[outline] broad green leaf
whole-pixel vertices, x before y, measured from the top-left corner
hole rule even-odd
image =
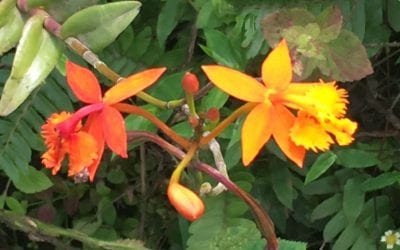
[[[398,172],[387,172],[389,173],[384,173],[380,175],[375,177],[371,177],[364,181],[361,185],[362,190],[365,192],[377,190],[384,188],[388,186],[392,185],[397,182],[400,182],[400,173]]]
[[[355,224],[349,224],[334,243],[332,250],[338,250],[349,249],[357,239],[363,230],[361,227]]]
[[[61,42],[53,38],[42,26],[44,17],[38,16],[33,16],[28,20],[26,24],[14,58],[12,70],[10,76],[6,82],[3,91],[0,102],[0,115],[5,116],[12,112],[24,101],[35,88],[41,84],[54,68],[61,53],[62,47]]]
[[[345,149],[341,149],[336,151],[337,159],[336,163],[342,166],[349,168],[365,168],[377,165],[380,161],[377,157],[377,153],[375,152],[371,152],[359,149],[349,148]]]
[[[207,46],[201,46],[205,52],[217,62],[223,65],[234,68],[239,69],[243,69],[244,65],[240,55],[237,50],[234,49],[231,42],[225,34],[217,30],[209,29],[204,31],[205,37],[207,42]]]
[[[339,35],[342,28],[342,24],[343,18],[341,12],[339,8],[335,6],[328,6],[322,13],[318,15],[317,20],[316,20],[319,25],[321,30],[320,39],[324,41],[330,41],[334,39]]]
[[[337,180],[338,179],[333,176],[329,176],[327,177],[321,178],[314,181],[304,186],[303,191],[304,193],[309,195],[324,194],[328,194],[335,193],[339,192],[341,187],[340,186]]]
[[[350,2],[352,6],[351,5],[352,10],[351,17],[351,29],[357,36],[361,41],[363,41],[365,33],[366,27],[366,17],[365,4],[365,0],[356,0]]]
[[[336,159],[336,155],[333,152],[329,151],[318,156],[318,157],[311,167],[307,174],[306,178],[304,183],[305,185],[316,179],[324,173],[332,166]]]
[[[83,42],[91,49],[98,52],[113,42],[120,33],[129,25],[139,12],[139,9],[142,3],[135,1],[122,1],[120,2],[114,2],[102,5],[91,6],[80,11],[74,14],[66,20],[62,26],[61,35],[64,39],[68,37],[75,36],[79,38]]]
[[[202,98],[201,103],[202,110],[207,110],[211,108],[215,108],[219,109],[223,107],[224,103],[225,104],[229,97],[229,95],[228,95],[222,91],[216,88],[213,88],[212,90],[208,92],[206,96]]]
[[[22,205],[18,200],[13,197],[6,197],[5,199],[5,203],[10,210],[17,214],[22,215],[26,214],[27,210],[27,208]]]
[[[355,241],[351,250],[375,250],[376,248],[376,244],[371,236],[362,231],[361,231],[359,236],[357,240]]]
[[[15,1],[11,0],[3,0],[0,4],[0,56],[15,46],[18,42],[21,37],[24,24],[21,14],[15,6]],[[8,2],[14,3],[13,8],[8,8]]]
[[[348,222],[353,222],[357,219],[361,212],[364,205],[365,194],[363,190],[361,188],[361,181],[357,179],[349,179],[345,185],[344,187],[343,198],[343,211],[345,215]]]
[[[3,164],[3,169],[7,175],[12,181],[15,187],[21,191],[28,194],[39,192],[44,190],[52,186],[53,184],[46,175],[42,172],[37,170],[31,166],[27,166],[22,168],[5,169]]]
[[[278,242],[279,244],[279,249],[286,250],[306,250],[307,248],[307,243],[303,242],[296,241],[292,241],[281,239],[280,238]]]
[[[342,195],[340,194],[336,194],[331,197],[323,201],[317,206],[316,206],[312,212],[311,216],[311,220],[314,221],[319,219],[324,218],[337,212],[341,210],[342,206]]]
[[[158,17],[157,24],[157,36],[160,47],[164,48],[166,39],[171,33],[175,27],[178,23],[178,20],[183,7],[183,1],[181,0],[168,0],[163,7]]]
[[[388,21],[390,25],[396,32],[400,32],[400,1],[396,0],[388,0],[387,3],[387,15]]]
[[[293,197],[293,189],[289,171],[287,167],[283,166],[279,166],[277,163],[277,165],[273,165],[269,166],[271,169],[271,178],[270,180],[272,184],[272,187],[279,201],[288,208],[292,209]]]
[[[343,212],[341,210],[340,212],[336,214],[333,218],[331,218],[324,228],[323,233],[324,242],[325,241],[329,242],[331,241],[342,231],[345,229],[346,225],[347,225],[345,216]]]
[[[103,197],[100,201],[98,205],[97,215],[100,221],[104,222],[105,224],[112,225],[114,224],[116,219],[117,213],[113,203],[108,197]]]
[[[184,96],[183,92],[182,83],[182,79],[184,75],[184,72],[179,72],[164,77],[160,79],[157,83],[147,90],[153,96],[160,99],[165,100],[170,100],[182,98]]]
[[[65,0],[61,1],[57,0],[28,0],[28,7],[36,7],[40,6],[44,8],[48,13],[61,23],[65,21],[69,17],[73,14],[82,9],[96,4],[100,0]]]

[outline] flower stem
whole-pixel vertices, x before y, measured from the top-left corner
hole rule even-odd
[[[237,109],[214,128],[208,135],[203,137],[198,144],[202,145],[200,146],[208,144],[211,140],[219,135],[225,129],[239,117],[243,114],[248,112],[257,104],[255,103],[246,103],[239,108]]]
[[[180,136],[162,121],[155,116],[151,113],[137,106],[129,104],[123,103],[117,103],[112,106],[121,112],[129,113],[139,115],[147,119],[153,123],[155,125],[169,137],[181,146],[186,149],[189,149],[191,144],[188,140]]]
[[[197,151],[198,147],[198,145],[196,144],[192,144],[189,150],[175,169],[170,179],[170,185],[173,183],[179,183],[179,180],[182,172],[194,156]]]

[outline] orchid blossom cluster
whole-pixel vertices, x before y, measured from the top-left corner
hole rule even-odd
[[[358,125],[345,117],[348,102],[346,90],[338,88],[335,82],[292,83],[292,65],[287,44],[283,39],[263,62],[261,70],[262,82],[236,70],[217,65],[202,66],[203,71],[214,85],[230,95],[247,102],[219,124],[219,112],[213,108],[209,113],[214,125],[206,136],[202,136],[206,126],[199,119],[194,108],[194,96],[198,90],[198,81],[196,76],[190,73],[184,76],[183,87],[186,93],[186,101],[190,108],[189,122],[200,135],[189,140],[177,135],[165,124],[148,112],[135,105],[121,102],[139,93],[156,82],[167,69],[163,68],[149,69],[120,80],[102,95],[100,86],[94,74],[87,69],[68,61],[66,66],[67,82],[77,98],[87,105],[73,113],[63,112],[51,115],[42,127],[42,136],[48,149],[42,156],[42,161],[45,167],[51,169],[53,174],[58,174],[64,159],[68,154],[68,175],[73,177],[78,181],[84,181],[88,179],[93,182],[106,145],[116,154],[127,158],[127,138],[124,120],[121,112],[141,115],[153,122],[176,143],[186,150],[187,154],[179,164],[172,175],[167,194],[172,205],[188,220],[195,220],[203,214],[204,206],[200,198],[193,192],[179,183],[182,171],[191,161],[200,146],[204,145],[217,136],[236,119],[242,115],[248,113],[242,128],[242,162],[247,166],[252,162],[265,143],[272,137],[287,157],[300,167],[302,167],[306,151],[310,149],[314,151],[326,151],[335,141],[340,145],[347,145],[353,141],[353,135]]]

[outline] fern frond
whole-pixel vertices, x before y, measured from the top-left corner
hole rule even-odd
[[[35,91],[27,101],[17,110],[10,115],[0,119],[0,168],[12,181],[15,186],[22,191],[28,193],[37,192],[49,187],[51,183],[44,173],[37,170],[33,167],[31,162],[32,150],[41,151],[45,148],[40,137],[40,127],[51,113],[63,110],[72,110],[72,104],[66,92],[61,85],[66,83],[57,81],[55,76],[58,72],[53,72],[48,78],[41,88]],[[10,74],[5,69],[0,74]],[[1,63],[9,58],[1,58]],[[1,85],[3,88],[4,81]]]

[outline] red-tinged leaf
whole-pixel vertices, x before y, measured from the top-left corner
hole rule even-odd
[[[89,116],[83,129],[85,131],[92,135],[95,140],[96,140],[97,144],[97,153],[98,157],[94,160],[92,164],[88,166],[89,178],[90,181],[93,182],[96,173],[104,151],[105,143],[105,138],[104,140],[102,121],[100,115],[101,114],[97,112],[90,115]]]
[[[101,121],[103,128],[104,137],[107,144],[113,152],[121,156],[122,157],[127,158],[127,138],[125,124],[124,120],[121,114],[115,109],[106,105],[100,115],[101,117]]]
[[[54,206],[50,203],[46,203],[46,204],[40,206],[37,211],[37,218],[42,221],[46,223],[52,224],[54,221],[56,214],[56,210]]]
[[[275,118],[271,116],[271,112],[270,111],[271,107],[267,105],[262,103],[257,105],[248,115],[245,120],[243,124],[242,131],[242,160],[244,165],[246,166],[250,164],[263,146],[269,139],[271,135],[271,127],[273,122]]]
[[[78,99],[86,103],[92,103],[101,102],[101,89],[97,79],[93,72],[70,61],[67,61],[66,66],[67,77],[67,81],[70,87]]]
[[[286,29],[293,26],[302,26],[315,21],[315,17],[311,13],[304,9],[295,8],[293,9],[286,9],[275,12],[265,16],[262,21],[262,25],[264,36],[270,46],[275,47],[282,39],[282,32]]]
[[[339,8],[335,6],[331,6],[327,8],[317,17],[317,23],[319,24],[321,31],[321,36],[325,36],[325,40],[329,41],[337,37],[339,34],[342,28],[342,24],[343,18],[341,12]]]
[[[161,75],[165,72],[166,68],[156,68],[152,69],[149,69],[138,73],[128,77],[124,79],[119,82],[114,86],[107,91],[104,96],[103,101],[108,104],[113,104],[117,103],[134,95],[153,84]]]
[[[327,44],[325,51],[328,62],[327,61],[324,70],[326,70],[331,74],[328,74],[331,78],[340,81],[352,81],[361,79],[373,73],[373,69],[370,62],[366,51],[362,44],[359,40],[354,34],[349,31],[343,30],[336,40],[334,40]],[[323,67],[320,63],[319,68]]]

